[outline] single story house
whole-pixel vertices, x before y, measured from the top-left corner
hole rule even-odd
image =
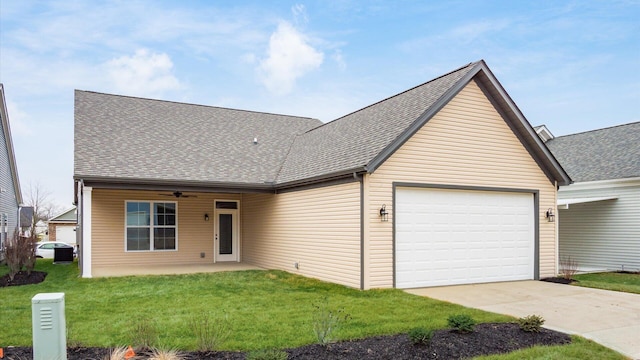
[[[615,270],[640,271],[640,121],[628,124],[558,137],[551,137],[546,144],[575,183],[560,186],[558,196],[559,252],[561,260],[570,259],[576,263],[580,271],[592,271]]]
[[[50,218],[47,223],[48,228],[47,232],[49,241],[59,241],[67,243],[71,245],[76,245],[77,210],[75,206]]]
[[[0,84],[0,167],[3,170],[0,173],[0,261],[4,260],[4,248],[6,240],[12,238],[16,230],[20,227],[22,196],[18,175],[14,150],[12,140],[3,84]]]
[[[103,268],[115,267],[243,262],[266,268],[284,270],[356,288],[403,288],[530,279],[556,275],[558,268],[556,225],[548,210],[556,207],[557,188],[572,181],[544,144],[483,60],[464,66],[418,86],[327,123],[315,119],[80,91],[75,92],[75,177],[80,230],[81,276],[99,276]]]

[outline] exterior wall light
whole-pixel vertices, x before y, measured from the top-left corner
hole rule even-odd
[[[387,205],[383,204],[379,211],[379,214],[381,218],[381,221],[384,222],[388,221],[388,213],[386,210],[386,206]]]
[[[204,215],[204,219],[205,221],[209,221],[209,217],[208,213],[205,213]]]
[[[552,208],[549,208],[546,212],[546,217],[548,220],[548,222],[554,222],[555,220],[555,215]]]

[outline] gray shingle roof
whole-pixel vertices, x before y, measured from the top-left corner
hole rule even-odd
[[[628,124],[564,136],[554,138],[546,143],[553,154],[574,181],[579,182],[629,178],[640,177],[640,122]]]
[[[261,184],[274,181],[277,173],[296,135],[322,124],[319,120],[314,119],[155,100],[82,91],[75,91],[75,159],[74,170],[75,178],[107,178],[149,180],[167,180],[202,183]],[[254,137],[258,139],[258,145],[253,144]]]
[[[262,190],[295,186],[314,181],[349,175],[353,172],[372,172],[470,81],[474,78],[493,100],[518,137],[551,179],[567,184],[571,181],[482,60],[465,66],[430,81],[326,124],[314,119],[104,94],[76,90],[75,117],[75,178],[94,181],[195,186],[244,187]],[[258,145],[253,144],[254,137],[258,137]]]

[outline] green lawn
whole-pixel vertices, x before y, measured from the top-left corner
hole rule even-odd
[[[596,273],[576,275],[573,277],[579,281],[572,284],[579,286],[609,290],[610,290],[640,294],[640,274],[624,273],[614,273],[611,272],[607,273]]]
[[[196,316],[205,312],[218,316],[226,315],[232,332],[230,338],[220,346],[222,350],[251,350],[267,348],[288,348],[316,342],[312,326],[314,306],[328,299],[329,307],[342,310],[351,316],[337,334],[338,339],[353,339],[375,335],[403,333],[417,326],[432,329],[445,328],[450,314],[469,314],[479,322],[511,322],[512,318],[413,295],[395,289],[360,291],[279,271],[247,271],[186,275],[79,279],[77,265],[53,265],[51,260],[39,260],[35,269],[49,273],[44,283],[35,285],[0,288],[0,317],[3,327],[0,346],[31,346],[31,299],[36,293],[51,292],[65,292],[66,320],[69,331],[68,340],[76,344],[107,347],[130,344],[135,335],[133,329],[144,318],[153,319],[159,332],[159,346],[190,350],[196,348],[196,342],[188,323]],[[560,347],[526,349],[522,356],[535,359],[558,358],[556,354],[591,353],[597,358],[623,359],[613,352],[596,344],[578,338],[578,343]],[[0,276],[7,272],[6,266],[1,266]]]

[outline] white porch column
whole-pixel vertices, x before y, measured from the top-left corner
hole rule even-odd
[[[91,236],[92,228],[92,188],[85,186],[82,189],[82,193],[81,197],[82,201],[82,271],[82,278],[92,278],[92,262],[91,258],[92,242]]]

